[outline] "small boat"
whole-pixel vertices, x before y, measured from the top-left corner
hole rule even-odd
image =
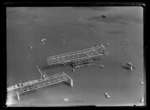
[[[132,70],[136,68],[137,67],[132,64],[133,63],[127,62],[125,66],[121,66],[124,68],[130,70]]]

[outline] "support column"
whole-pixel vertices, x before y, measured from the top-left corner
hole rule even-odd
[[[20,97],[18,91],[17,94],[17,99],[20,100]]]
[[[73,81],[74,80],[70,79],[70,83],[73,88]]]
[[[73,87],[73,79],[71,77],[66,74],[64,74],[68,79],[70,83],[70,86]]]

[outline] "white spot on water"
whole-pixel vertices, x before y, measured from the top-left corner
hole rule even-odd
[[[46,43],[43,41],[46,41],[46,38],[42,38],[44,39],[41,39],[42,44],[44,45]]]
[[[106,92],[104,95],[108,98],[110,98],[110,95]]]
[[[141,102],[143,103],[144,102],[144,98],[141,98],[140,101]]]
[[[73,72],[76,70],[73,68],[72,71]]]
[[[42,40],[41,38],[41,42],[45,41],[46,39],[47,38],[43,38]]]
[[[32,49],[30,50],[33,50],[33,46],[29,47]]]
[[[69,101],[69,99],[68,98],[64,98],[64,101]]]
[[[142,81],[139,83],[142,85],[145,83]]]
[[[99,67],[103,68],[105,66],[103,65],[99,65]]]
[[[30,43],[29,46],[30,44],[30,49],[33,50],[33,47],[31,41]]]

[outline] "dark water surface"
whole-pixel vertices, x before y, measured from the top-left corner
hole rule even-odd
[[[71,72],[71,67],[68,66],[44,70],[49,76],[61,72],[65,72],[74,80],[74,87],[72,87],[62,84],[38,90],[29,94],[21,96],[21,101],[15,101],[17,106],[43,106],[83,104],[105,105],[126,104],[141,104],[140,100],[144,95],[144,85],[140,85],[140,81],[143,81],[143,34],[142,11],[141,7],[113,8],[86,9],[82,10],[82,8],[76,9],[68,7],[69,8],[7,8],[7,79],[8,87],[20,81],[26,81],[40,78],[40,74],[36,67],[38,65],[41,67],[47,64],[46,58],[50,56],[76,51],[82,49],[88,48],[98,43],[104,44],[109,41],[110,45],[105,47],[109,50],[109,55],[101,57],[101,60],[95,62],[96,65],[103,64],[105,68],[101,68],[96,66],[84,67],[76,69],[75,72]],[[128,61],[132,62],[136,67],[136,69],[132,71],[127,70],[121,67]],[[108,92],[111,97],[108,100],[103,93]],[[103,21],[99,16],[104,14],[108,16]],[[42,38],[46,38],[46,40],[42,42]],[[68,101],[64,101],[64,97],[68,99]]]

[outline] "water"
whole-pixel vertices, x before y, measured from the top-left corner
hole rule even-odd
[[[92,16],[99,16],[106,13],[106,14],[113,13],[117,10],[117,16],[128,15],[128,8],[121,8],[120,6],[119,10],[115,9],[97,10],[91,10],[87,9],[83,10],[77,10],[72,8],[64,9],[55,8],[53,9],[49,8],[43,9],[45,8],[28,8],[12,10],[7,10],[7,78],[8,86],[19,82],[19,80],[26,81],[40,78],[40,74],[36,67],[38,64],[40,68],[40,66],[47,65],[46,58],[54,55],[66,53],[88,48],[98,43],[104,43],[109,42],[110,46],[105,47],[108,49],[109,55],[105,56],[102,56],[101,60],[95,62],[95,64],[100,65],[100,64],[104,65],[104,69],[97,66],[92,66],[79,68],[72,72],[69,66],[50,69],[44,70],[48,75],[52,75],[63,71],[67,73],[74,81],[74,86],[73,88],[64,84],[39,90],[35,92],[26,95],[20,96],[21,100],[20,101],[16,101],[16,105],[25,106],[44,106],[77,104],[96,104],[100,105],[117,104],[125,104],[129,103],[136,104],[140,102],[141,97],[143,97],[143,86],[138,82],[143,81],[143,58],[142,54],[143,48],[143,43],[142,39],[143,27],[141,22],[139,23],[133,22],[128,20],[126,24],[117,24],[117,22],[111,23],[95,21],[90,21],[84,18]],[[124,69],[121,67],[127,60],[135,64],[136,68],[135,70],[131,71]],[[129,16],[130,18],[135,17],[141,19],[140,12],[135,12],[136,10],[131,8],[130,10],[138,14],[137,16]],[[108,100],[104,95],[107,91],[111,97]],[[44,46],[40,39],[47,39],[44,42]],[[121,45],[124,41],[127,45]],[[115,19],[115,15],[113,15],[113,19]],[[126,41],[127,37],[130,41]],[[111,14],[109,19],[111,21]],[[63,100],[68,99],[67,102]],[[65,41],[65,43],[61,42]]]

